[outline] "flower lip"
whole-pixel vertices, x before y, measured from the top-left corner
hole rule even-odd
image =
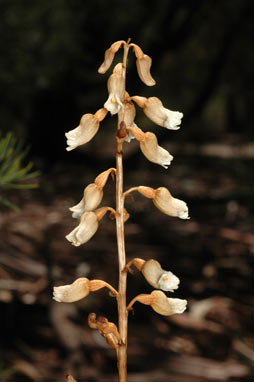
[[[165,291],[175,292],[174,291],[176,288],[177,290],[180,282],[179,278],[169,271],[165,271],[160,277],[158,281],[159,288]]]

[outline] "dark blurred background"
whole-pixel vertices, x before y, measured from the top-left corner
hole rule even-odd
[[[62,381],[67,370],[79,381],[114,381],[115,357],[95,332],[89,329],[86,322],[88,313],[93,311],[117,322],[114,300],[104,291],[76,304],[58,304],[51,301],[52,286],[70,283],[77,277],[102,278],[116,286],[117,268],[114,223],[105,217],[95,237],[81,248],[73,248],[63,237],[76,226],[68,209],[81,199],[83,188],[101,172],[114,164],[114,136],[116,119],[107,116],[94,139],[85,146],[68,153],[64,133],[75,128],[84,113],[95,113],[107,99],[107,80],[112,68],[104,76],[96,72],[103,60],[105,50],[115,41],[130,38],[153,58],[152,73],[157,86],[147,88],[137,76],[134,56],[130,51],[127,75],[127,90],[131,95],[158,96],[167,108],[184,112],[180,131],[169,131],[155,125],[137,109],[136,123],[142,130],[155,132],[161,145],[169,150],[175,158],[167,171],[147,161],[142,155],[136,141],[125,147],[125,188],[137,185],[166,186],[174,196],[187,202],[192,220],[184,221],[164,216],[147,200],[137,195],[125,205],[132,216],[126,226],[127,257],[155,258],[179,276],[182,281],[175,297],[189,299],[189,310],[185,315],[160,318],[147,306],[136,306],[134,315],[130,315],[129,362],[130,382],[142,381],[157,382],[250,381],[253,376],[254,345],[253,330],[254,306],[253,287],[254,245],[253,222],[253,164],[254,158],[253,115],[253,2],[246,0],[197,1],[177,0],[145,1],[83,0],[0,0],[0,79],[1,97],[0,110],[2,135],[11,130],[18,139],[30,146],[29,158],[40,173],[38,190],[5,190],[9,199],[20,207],[20,213],[1,206],[0,279],[1,328],[0,381]],[[139,293],[148,293],[152,290],[135,271],[129,278],[129,299]],[[104,205],[113,205],[114,183],[110,179],[105,189]],[[114,63],[121,61],[121,50],[116,56]]]

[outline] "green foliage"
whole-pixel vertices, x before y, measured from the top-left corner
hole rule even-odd
[[[17,141],[12,132],[9,132],[3,137],[2,138],[0,134],[0,189],[27,189],[34,188],[38,187],[38,183],[34,181],[33,183],[27,182],[27,180],[37,177],[39,175],[39,171],[34,171],[30,172],[33,166],[33,162],[29,162],[24,167],[23,161],[27,154],[29,147],[23,148],[23,142]],[[4,197],[0,195],[0,203],[15,210],[19,210],[17,206],[13,204]]]

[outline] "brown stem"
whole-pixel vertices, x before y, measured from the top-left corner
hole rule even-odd
[[[122,142],[116,134],[117,147],[116,150],[116,228],[118,252],[119,272],[119,280],[117,301],[118,303],[118,325],[120,337],[120,345],[117,352],[118,378],[119,382],[127,382],[127,341],[128,319],[128,313],[126,307],[126,288],[127,274],[124,270],[126,265],[125,244],[124,229],[124,207],[123,184],[123,163]],[[127,58],[129,47],[128,42],[124,47],[123,66],[126,71]],[[120,130],[120,126],[122,119],[121,110],[118,115],[118,130]]]

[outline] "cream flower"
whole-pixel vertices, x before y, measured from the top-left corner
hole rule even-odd
[[[53,288],[53,299],[57,301],[58,302],[65,302],[69,303],[74,302],[86,297],[90,292],[89,284],[89,280],[86,278],[80,278],[76,280],[72,283],[73,284],[56,287]]]
[[[85,243],[90,240],[90,239],[96,232],[98,228],[99,224],[98,218],[95,212],[89,211],[91,212],[86,212],[81,216],[80,223],[75,229],[66,236],[66,239],[70,242],[75,246],[80,246],[80,245]]]
[[[151,260],[145,261],[145,262],[141,270],[141,271],[148,283],[154,287],[154,288],[159,289],[166,291],[174,292],[174,290],[178,288],[180,282],[179,278],[172,273],[173,272],[163,270],[160,265],[159,262],[153,259],[149,259]]]
[[[125,41],[121,40],[114,43],[110,46],[110,48],[105,51],[104,61],[103,62],[98,70],[99,73],[103,74],[108,70],[112,63],[116,52],[117,52],[122,45],[126,44]]]
[[[170,216],[177,217],[184,219],[189,219],[188,210],[188,206],[184,201],[174,198],[171,194],[168,189],[164,187],[160,187],[156,189],[150,187],[142,186],[137,186],[139,187],[134,187],[124,193],[127,195],[131,192],[136,190],[146,197],[152,200],[156,207],[162,212]]]
[[[72,217],[75,218],[79,218],[84,212],[91,211],[95,210],[99,205],[100,204],[103,197],[103,188],[107,182],[109,174],[116,171],[115,168],[111,168],[107,170],[98,175],[94,181],[94,183],[89,184],[84,190],[82,200],[76,205],[70,208],[70,212],[71,210],[73,212]]]
[[[170,216],[178,217],[182,219],[189,219],[188,213],[188,209],[187,205],[184,201],[174,198],[171,194],[168,189],[164,187],[161,187],[155,190],[155,196],[153,200],[154,203],[156,207],[164,213]]]
[[[83,196],[82,200],[76,205],[68,209],[73,212],[72,215],[73,218],[78,218],[85,212],[92,211],[98,207],[103,197],[103,191],[96,184],[92,183],[93,184],[90,184],[84,189]]]
[[[137,59],[136,63],[138,74],[141,80],[148,86],[152,86],[156,84],[156,83],[152,76],[151,77],[150,69],[152,64],[152,60],[148,55],[144,54],[140,47],[138,45],[134,44],[130,44],[133,48]]]
[[[127,310],[130,310],[135,302],[137,301],[146,305],[150,305],[154,311],[162,315],[167,316],[175,314],[180,314],[184,312],[187,304],[187,300],[180,299],[176,298],[168,298],[163,292],[158,290],[154,290],[151,294],[140,294],[133,298],[127,307]]]
[[[145,97],[134,96],[130,98],[135,101],[140,107],[142,107],[145,114],[148,118],[158,125],[164,127],[168,129],[177,130],[180,128],[181,120],[184,115],[180,112],[176,111],[172,111],[164,107],[161,101],[156,97],[145,98]]]
[[[122,65],[122,63],[118,63],[115,67],[111,76],[109,77],[108,82],[108,89],[109,95],[108,99],[104,105],[104,106],[111,114],[112,115],[117,114],[123,106],[123,102],[125,90],[125,82],[124,71]]]
[[[176,298],[169,298],[161,291],[156,291],[158,290],[151,292],[151,296],[153,297],[153,302],[151,303],[151,307],[152,307],[154,311],[162,315],[169,316],[167,315],[179,314],[183,313],[186,309],[187,304],[187,300],[180,299]]]
[[[143,133],[142,130],[136,127],[129,127],[128,130],[130,130],[133,134],[140,144],[140,148],[145,157],[150,161],[156,164],[158,164],[162,166],[167,169],[173,159],[173,156],[166,150],[160,146],[158,145],[158,141],[156,135],[150,132]]]
[[[78,127],[64,134],[67,139],[67,145],[70,146],[65,149],[68,151],[70,151],[81,145],[82,145],[90,141],[96,134],[99,128],[100,123],[105,117],[107,113],[107,110],[103,108],[98,110],[95,114],[84,114],[81,119]]]

